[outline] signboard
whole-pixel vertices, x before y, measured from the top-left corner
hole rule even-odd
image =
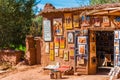
[[[43,22],[44,34],[44,40],[47,41],[51,41],[52,37],[51,39],[51,25],[50,20],[44,20]]]

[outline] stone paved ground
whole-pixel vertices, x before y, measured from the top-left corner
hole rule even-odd
[[[16,70],[6,73],[2,74],[0,74],[0,80],[51,80],[48,74],[48,71],[47,73],[43,71],[41,67],[38,65],[36,66],[28,67],[24,66],[20,67]],[[78,76],[63,76],[63,79],[52,79],[55,80],[108,80],[108,76],[106,75],[82,75]]]

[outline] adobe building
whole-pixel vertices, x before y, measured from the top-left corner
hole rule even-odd
[[[120,65],[120,38],[120,3],[116,3],[112,4],[107,4],[101,5],[89,6],[74,8],[65,8],[57,9],[51,4],[46,4],[43,10],[40,14],[38,14],[43,16],[43,45],[41,51],[42,49],[42,58],[41,58],[43,66],[45,66],[51,63],[52,62],[59,62],[61,66],[62,65],[69,65],[73,67],[74,68],[74,72],[78,72],[80,74],[97,74],[95,73],[99,71],[99,68],[107,68],[111,67],[118,66]]]

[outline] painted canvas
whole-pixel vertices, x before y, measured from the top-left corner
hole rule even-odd
[[[53,19],[53,26],[55,35],[63,35],[63,29],[62,22],[62,18],[56,18],[58,19]]]
[[[64,25],[66,29],[72,29],[73,28],[72,25],[72,17],[71,13],[66,13],[64,14],[64,18],[65,22],[64,20],[65,24],[66,25]]]
[[[119,46],[119,40],[114,40],[114,46]]]
[[[60,48],[63,49],[65,48],[65,39],[62,35],[60,38]]]
[[[50,50],[50,60],[53,61],[55,60],[54,51],[55,50]]]
[[[103,26],[105,27],[109,27],[110,25],[110,21],[108,16],[103,16]]]
[[[119,39],[119,31],[114,31],[114,37],[115,39]]]
[[[68,43],[74,43],[74,33],[73,32],[69,32],[67,33]]]
[[[101,25],[101,19],[99,17],[95,17],[94,16],[93,21],[95,27],[100,27]]]
[[[49,53],[49,43],[45,43],[45,53]]]
[[[119,55],[119,47],[115,47],[115,54],[118,55]]]
[[[73,24],[74,28],[79,28],[79,15],[73,15]]]
[[[64,53],[63,49],[59,49],[59,57],[62,58],[63,58],[64,55],[62,54],[64,54],[63,51]]]
[[[59,48],[59,47],[60,43],[59,45],[60,39],[59,37],[54,37],[54,40],[55,48]]]
[[[78,41],[78,44],[87,44],[87,36],[79,36],[78,39],[77,43]]]
[[[55,56],[58,57],[59,55],[59,49],[55,49]]]
[[[85,54],[85,45],[78,45],[79,53],[80,54]]]
[[[69,52],[68,51],[64,51],[64,60],[67,61],[69,60]]]
[[[82,23],[81,26],[84,27],[89,27],[90,25],[90,17],[88,16],[82,16],[81,19]]]

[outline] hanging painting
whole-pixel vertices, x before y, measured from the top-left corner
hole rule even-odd
[[[82,16],[81,20],[82,22],[81,26],[84,27],[89,27],[90,25],[90,17],[88,16]]]
[[[49,42],[45,43],[45,53],[49,53],[49,43],[47,43]]]
[[[94,16],[93,21],[95,27],[100,27],[101,25],[101,21],[100,17],[95,17]]]
[[[57,49],[55,49],[55,56],[58,57],[59,55],[59,50]]]
[[[50,50],[50,60],[53,61],[54,61],[55,57],[54,56],[54,50]]]
[[[115,17],[113,23],[114,21],[115,26],[118,28],[120,28],[120,16],[116,16],[118,17]]]
[[[63,56],[63,49],[59,49],[59,57],[62,58],[63,58],[64,54]]]
[[[54,40],[55,48],[59,48],[59,46],[60,38],[58,37],[54,37]]]
[[[103,16],[103,26],[105,27],[109,27],[110,25],[110,21],[108,16]]]
[[[66,13],[64,14],[64,18],[65,22],[64,20],[65,24],[66,25],[64,25],[66,29],[72,29],[73,28],[72,25],[72,17],[71,13]]]
[[[43,20],[43,26],[44,38],[45,41],[51,41],[52,40],[51,29],[51,24],[50,20]]]
[[[115,39],[119,39],[119,31],[114,31],[114,37]]]
[[[114,46],[119,46],[119,40],[114,40]]]
[[[54,49],[54,43],[52,42],[50,42],[50,49]]]
[[[81,55],[85,54],[85,45],[78,45],[79,54],[83,54]]]
[[[87,44],[87,36],[79,36],[78,39],[77,43],[78,41],[78,44]]]
[[[68,51],[64,51],[64,60],[67,61],[69,60],[69,52]]]
[[[115,49],[115,54],[118,55],[119,55],[119,47],[114,47]]]
[[[82,65],[85,63],[84,58],[82,58],[79,56],[77,56],[77,66]]]
[[[74,59],[74,47],[70,47],[69,54],[71,59]]]
[[[74,32],[69,32],[67,33],[68,43],[74,43]]]
[[[79,28],[79,15],[73,15],[73,24],[74,28]]]
[[[60,38],[60,48],[63,49],[65,48],[65,39],[62,35]]]
[[[63,35],[63,29],[62,22],[62,18],[56,18],[58,19],[53,19],[53,23],[54,33],[56,35]]]

